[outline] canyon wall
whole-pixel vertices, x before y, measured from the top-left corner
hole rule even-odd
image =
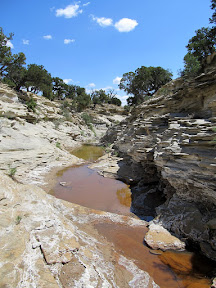
[[[131,184],[133,195],[132,210],[142,218],[157,215],[160,222],[173,233],[199,249],[210,258],[216,260],[216,57],[214,54],[209,60],[204,73],[192,80],[176,79],[164,86],[149,100],[135,108],[129,118],[108,131],[103,141],[107,143],[114,143],[113,147],[123,159],[119,163],[118,177]]]

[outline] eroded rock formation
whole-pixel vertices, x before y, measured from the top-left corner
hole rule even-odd
[[[216,228],[215,224],[216,214],[216,59],[215,55],[209,61],[206,71],[195,79],[186,81],[180,78],[172,81],[160,89],[151,99],[134,109],[131,116],[108,132],[104,138],[105,142],[114,143],[114,148],[123,159],[119,161],[118,178],[123,179],[132,185],[133,196],[132,210],[141,217],[150,215],[159,216],[159,221],[174,234],[195,244],[210,258],[216,260]]]
[[[20,182],[39,184],[43,182],[43,174],[55,167],[67,166],[81,162],[67,151],[83,143],[90,142],[97,142],[100,137],[105,134],[109,126],[113,125],[116,121],[124,119],[127,116],[123,115],[124,110],[121,106],[114,109],[113,105],[106,107],[96,107],[85,112],[92,116],[92,127],[88,127],[82,117],[82,113],[67,110],[66,113],[61,101],[51,101],[46,98],[30,93],[17,93],[6,85],[0,83],[0,165],[0,169],[9,173],[11,168],[16,168],[16,177]],[[28,107],[28,102],[32,98],[37,105],[34,111]],[[104,109],[108,110],[104,115]],[[112,114],[113,111],[118,114]]]
[[[141,283],[142,287],[158,287],[148,273],[139,268],[131,261],[120,254],[114,249],[112,244],[106,241],[104,237],[98,233],[95,225],[119,224],[134,227],[145,227],[146,223],[140,220],[104,212],[96,211],[63,201],[45,193],[42,189],[32,185],[25,185],[17,183],[2,173],[0,173],[0,209],[1,213],[0,222],[0,287],[44,287],[48,288],[61,287],[137,287],[137,283]]]

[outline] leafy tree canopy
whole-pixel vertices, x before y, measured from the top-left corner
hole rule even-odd
[[[26,58],[24,53],[20,52],[20,53],[12,55],[10,62],[7,66],[5,70],[7,73],[4,79],[4,82],[7,83],[11,83],[11,86],[18,91],[19,91],[22,86],[24,87],[25,85],[25,79],[27,70],[26,69],[24,66],[25,64]]]
[[[116,92],[115,94],[114,89],[109,89],[108,92],[102,89],[98,90],[94,90],[91,94],[90,96],[91,96],[92,103],[96,105],[97,104],[102,104],[106,103],[115,105],[120,106],[121,106],[121,100],[116,97]]]
[[[41,91],[42,92],[46,91],[50,88],[52,92],[52,78],[50,73],[45,69],[43,65],[31,64],[29,64],[27,69],[26,80],[25,85],[28,90],[30,89],[32,93],[37,93]]]
[[[215,52],[216,37],[213,32],[212,34],[212,29],[208,27],[207,28],[203,27],[202,28],[195,31],[196,33],[196,35],[192,37],[189,41],[188,45],[186,47],[190,53],[196,57],[197,57],[198,61],[201,63],[205,60],[207,56],[213,54],[211,53]]]
[[[54,97],[60,100],[64,99],[66,93],[67,87],[68,85],[64,83],[63,79],[62,79],[58,77],[53,77],[52,80],[52,88]]]
[[[194,77],[198,75],[198,74],[202,72],[206,64],[206,58],[214,52],[216,51],[216,26],[212,26],[214,27],[203,27],[195,31],[196,34],[189,41],[187,46],[185,47],[188,49],[188,53],[185,55],[184,60],[184,68],[180,73],[181,76],[188,77]],[[211,0],[211,8],[213,11],[212,17],[209,19],[211,23],[216,24],[216,0]]]
[[[199,72],[201,68],[201,65],[197,57],[192,54],[188,52],[185,56],[184,59],[184,67],[183,71],[180,71],[180,76],[186,77],[187,78],[191,77],[195,77]]]
[[[93,104],[99,104],[108,103],[108,97],[105,91],[106,90],[101,89],[100,90],[96,90],[91,93],[91,97]]]
[[[8,41],[12,40],[13,35],[11,32],[9,36],[6,36],[3,32],[3,30],[0,26],[0,78],[2,78],[3,77],[6,70],[8,66],[11,62],[12,61],[12,57],[11,48],[7,46]]]
[[[76,100],[77,100],[77,109],[80,113],[82,111],[90,105],[91,101],[90,95],[89,95],[84,92],[83,92],[80,94],[79,95]]]
[[[143,66],[132,72],[124,73],[119,85],[119,88],[123,90],[128,94],[134,95],[127,99],[128,105],[135,105],[139,104],[144,101],[148,97],[153,95],[159,88],[171,80],[172,74],[170,71],[166,70],[161,67],[147,67]]]
[[[214,10],[213,15],[212,13],[212,18],[210,18],[210,23],[212,23],[216,24],[216,0],[211,0],[211,9]]]

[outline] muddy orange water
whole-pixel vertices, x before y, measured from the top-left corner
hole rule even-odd
[[[103,223],[101,224],[96,224],[95,226],[99,233],[106,237],[108,241],[113,243],[115,247],[115,250],[128,259],[132,259],[138,268],[149,273],[149,274],[161,288],[208,288],[212,285],[210,279],[206,278],[205,274],[211,271],[212,267],[209,261],[202,257],[190,252],[177,252],[169,251],[165,252],[152,250],[147,247],[143,242],[144,235],[147,231],[147,227],[134,227],[117,224],[109,224]]]
[[[129,215],[130,213],[131,195],[129,187],[122,182],[100,176],[97,172],[88,168],[86,164],[81,166],[68,168],[58,173],[57,174],[57,182],[56,186],[52,189],[51,194],[58,198],[74,203],[87,207],[99,210],[116,213],[118,214]]]
[[[187,252],[183,253],[167,252],[160,252],[160,255],[153,255],[158,252],[153,251],[144,245],[143,239],[147,229],[142,227],[134,227],[117,224],[107,224],[103,223],[94,225],[101,234],[114,244],[116,250],[127,258],[132,259],[139,268],[149,273],[157,284],[162,288],[207,288],[211,286],[211,280],[204,276],[212,269],[206,261],[205,265],[203,259],[200,260],[195,254]],[[130,187],[120,181],[102,177],[95,171],[88,168],[86,165],[67,168],[57,173],[57,183],[54,188],[49,192],[56,197],[74,203],[91,208],[124,215],[130,215],[131,196]],[[87,145],[72,152],[78,157],[87,160],[94,161],[104,153],[101,148]]]

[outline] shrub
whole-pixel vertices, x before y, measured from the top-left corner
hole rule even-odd
[[[92,117],[88,114],[86,113],[82,113],[82,115],[81,116],[87,126],[91,126],[90,125],[93,121]]]
[[[9,165],[9,170],[8,175],[13,178],[16,172],[17,172],[17,168],[15,167],[10,167]]]
[[[32,97],[26,102],[27,108],[29,111],[33,111],[35,114],[36,110],[37,109],[35,109],[37,105],[36,101],[32,98],[34,97]]]
[[[92,124],[89,124],[88,126],[90,130],[94,133],[95,137],[97,136]]]
[[[21,221],[22,217],[18,215],[16,218],[15,222],[17,226]]]
[[[201,65],[197,57],[190,53],[187,53],[184,58],[184,68],[181,72],[180,70],[180,76],[182,76],[186,78],[195,77],[200,73],[201,69]]]

